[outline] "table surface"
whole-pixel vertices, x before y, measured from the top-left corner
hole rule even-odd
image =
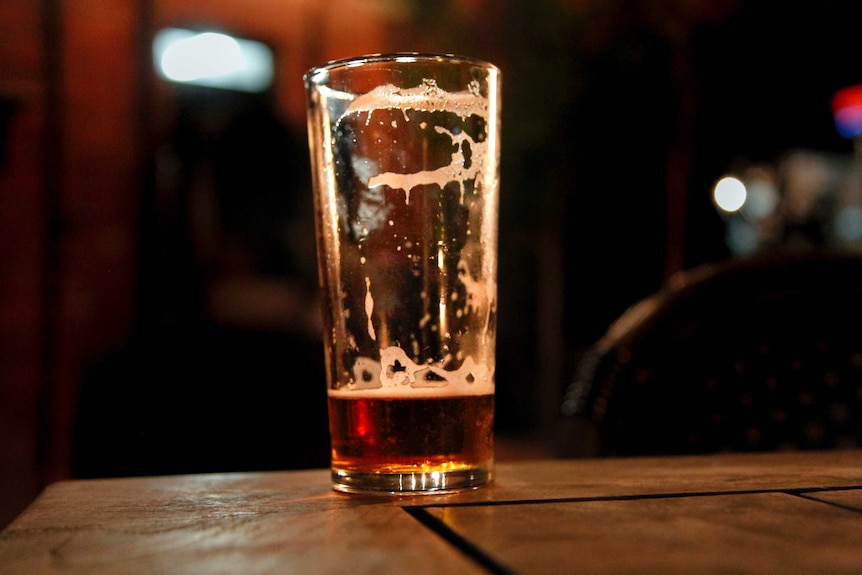
[[[862,450],[824,452],[794,452],[650,458],[535,460],[497,464],[497,478],[491,486],[459,494],[395,498],[346,495],[331,491],[326,470],[222,474],[66,481],[49,486],[28,509],[0,534],[0,574],[85,573],[171,574],[368,573],[588,573],[592,574],[715,573],[765,574],[820,573],[862,573]]]

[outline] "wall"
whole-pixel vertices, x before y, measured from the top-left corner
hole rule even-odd
[[[211,25],[270,42],[280,54],[278,100],[287,120],[301,127],[304,115],[301,74],[314,64],[353,53],[385,50],[387,34],[400,15],[398,4],[360,1],[258,0],[252,7],[248,1],[129,0],[7,0],[0,8],[0,97],[14,104],[4,144],[4,160],[0,168],[0,367],[0,526],[7,524],[48,482],[69,477],[71,436],[82,370],[105,352],[123,344],[133,327],[137,273],[138,209],[147,178],[149,146],[169,114],[170,100],[153,75],[149,54],[150,35],[161,26],[184,24]]]
[[[45,129],[44,50],[38,14],[39,0],[7,2],[0,9],[0,29],[5,30],[0,39],[0,96],[15,106],[6,126],[0,175],[0,279],[0,423],[0,495],[0,526],[12,517],[37,491],[37,411],[41,364],[45,260],[46,252],[45,179],[42,168],[45,151],[43,135]]]

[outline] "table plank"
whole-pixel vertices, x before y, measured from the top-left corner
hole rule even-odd
[[[422,573],[484,573],[475,563],[421,525],[400,508],[378,498],[351,497],[331,492],[326,471],[291,473],[233,474],[63,482],[49,487],[28,510],[0,534],[0,573],[5,574],[192,573],[223,574],[332,573],[348,569],[352,573],[413,572]]]
[[[495,482],[490,487],[456,495],[440,496],[426,496],[420,500],[401,500],[402,505],[424,505],[462,503],[601,497],[669,493],[724,492],[781,489],[815,489],[829,487],[862,487],[862,450],[838,450],[821,452],[733,453],[699,456],[613,458],[602,459],[536,460],[498,464]]]
[[[862,489],[852,489],[848,490],[840,490],[812,493],[807,495],[814,499],[842,506],[862,512]]]
[[[598,574],[635,574],[676,573],[719,574],[731,573],[752,575],[820,573],[825,574],[858,574],[862,568],[862,514],[783,493],[757,493],[724,495],[667,497],[559,502],[433,507],[425,510],[440,522],[492,558],[506,570],[521,574],[583,573]]]

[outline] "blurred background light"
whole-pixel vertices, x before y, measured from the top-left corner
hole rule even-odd
[[[779,193],[773,177],[764,170],[754,170],[746,179],[745,185],[746,194],[744,203],[740,209],[744,212],[745,216],[756,221],[764,219],[774,213],[779,203]]]
[[[862,237],[862,207],[855,205],[851,205],[841,209],[836,216],[835,225],[836,234],[844,241],[853,242],[859,241]]]
[[[157,33],[153,42],[153,55],[156,69],[163,78],[174,82],[250,92],[261,92],[266,90],[273,81],[274,67],[272,50],[263,43],[251,40],[235,38],[226,34],[214,32],[203,32],[174,28],[165,28]]]
[[[731,176],[727,176],[718,180],[713,191],[713,198],[717,206],[722,210],[729,213],[738,211],[745,204],[747,196],[747,192],[745,184],[737,178]]]
[[[725,239],[730,250],[736,255],[746,255],[755,253],[761,246],[761,240],[755,227],[745,220],[739,219],[734,219],[728,222]]]
[[[836,128],[840,135],[847,138],[854,138],[862,133],[862,85],[855,85],[844,88],[835,93],[832,100],[832,109]]]

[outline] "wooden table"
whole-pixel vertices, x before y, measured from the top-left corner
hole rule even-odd
[[[344,495],[330,491],[326,470],[69,481],[52,485],[0,535],[0,572],[4,574],[217,574],[322,573],[355,574],[569,573],[610,574],[652,573],[862,574],[862,450],[817,453],[733,454],[697,457],[527,461],[499,464],[494,485],[462,494],[394,499]]]

